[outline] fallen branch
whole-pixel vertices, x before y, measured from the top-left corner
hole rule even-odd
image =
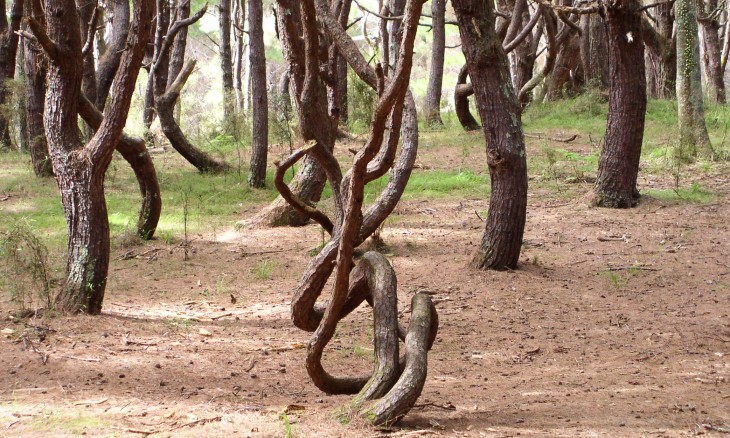
[[[577,139],[579,136],[577,133],[569,137],[562,138],[560,137],[551,137],[545,136],[541,134],[536,134],[524,133],[524,137],[539,139],[546,139],[552,141],[565,143],[569,143]]]

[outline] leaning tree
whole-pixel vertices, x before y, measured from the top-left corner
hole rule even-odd
[[[318,222],[331,236],[329,241],[312,260],[300,280],[292,302],[292,318],[296,327],[315,333],[308,344],[306,366],[309,376],[318,388],[330,394],[357,394],[352,407],[374,425],[389,425],[399,420],[411,409],[422,390],[426,375],[426,354],[435,340],[438,324],[437,315],[428,295],[419,293],[413,296],[411,320],[407,332],[398,325],[395,272],[385,257],[377,252],[368,252],[356,260],[354,249],[368,238],[393,210],[403,192],[415,160],[418,141],[417,122],[414,102],[407,89],[412,65],[413,46],[422,4],[422,0],[409,0],[405,8],[397,65],[386,78],[380,65],[372,69],[331,11],[327,0],[307,0],[299,2],[301,16],[304,75],[296,102],[305,145],[277,164],[275,183],[283,198],[302,214]],[[334,44],[360,78],[377,91],[378,97],[366,143],[355,155],[352,168],[343,175],[329,145],[332,133],[306,129],[327,108],[321,106],[322,76],[319,51],[322,38]],[[322,363],[323,351],[335,332],[338,322],[364,301],[373,306],[374,324],[375,363],[372,375],[357,377],[334,377],[326,371]],[[332,187],[335,212],[334,219],[302,201],[283,181],[284,172],[305,156],[315,159],[323,169]],[[367,210],[363,212],[364,188],[366,184],[385,174],[391,169],[389,182],[379,197]],[[334,289],[329,300],[323,303],[316,302],[334,270]],[[405,340],[405,356],[399,359],[399,337]],[[400,155],[396,157],[401,128],[403,132],[403,144]],[[292,1],[278,0],[279,8],[291,8]]]
[[[104,178],[115,149],[122,136],[135,84],[151,29],[150,17],[155,9],[152,0],[137,0],[124,52],[111,89],[111,99],[97,130],[86,144],[81,140],[78,128],[83,67],[82,51],[85,44],[81,37],[79,14],[73,0],[45,0],[42,11],[34,8],[33,17],[25,17],[29,26],[48,58],[47,88],[44,121],[54,171],[59,188],[67,224],[68,244],[66,276],[56,301],[57,307],[64,312],[98,314],[101,310],[106,285],[110,253],[109,225],[104,190]],[[45,26],[34,17],[45,16]]]

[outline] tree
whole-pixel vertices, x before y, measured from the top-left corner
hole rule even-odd
[[[431,4],[431,11],[433,31],[433,37],[430,68],[424,108],[424,116],[427,125],[444,125],[440,115],[445,49],[445,20],[446,0],[433,0]]]
[[[677,68],[676,91],[678,106],[678,111],[680,142],[681,153],[691,157],[699,155],[711,157],[713,152],[704,118],[704,107],[701,80],[697,23],[696,18],[696,4],[694,0],[677,0],[675,4],[675,13],[677,41]]]
[[[699,0],[697,3],[699,11],[697,19],[701,32],[703,51],[703,64],[705,73],[707,80],[708,95],[713,102],[724,104],[726,100],[726,95],[721,64],[721,46],[718,32],[720,28],[718,19],[720,11],[717,0]]]
[[[319,132],[308,132],[313,138],[277,166],[276,185],[283,197],[301,212],[319,223],[330,233],[331,239],[312,261],[301,279],[292,302],[292,316],[296,326],[315,333],[308,346],[306,365],[309,376],[318,388],[330,394],[358,393],[351,407],[373,424],[388,426],[402,418],[414,405],[423,388],[426,375],[426,355],[436,336],[439,320],[427,294],[416,294],[412,301],[412,317],[405,339],[406,351],[404,359],[399,359],[398,333],[405,333],[398,325],[395,271],[384,257],[376,252],[368,252],[357,263],[353,259],[353,249],[369,236],[394,208],[403,191],[414,162],[417,145],[417,119],[412,98],[406,96],[412,61],[412,52],[422,1],[409,0],[405,10],[399,60],[387,84],[381,67],[372,70],[332,13],[326,0],[316,0],[316,11],[313,0],[306,0],[301,2],[305,58],[301,102],[318,101],[321,87],[313,87],[320,79],[318,17],[323,29],[359,76],[377,91],[379,96],[366,143],[355,156],[353,166],[344,176],[328,145],[329,136]],[[362,377],[336,377],[326,371],[322,363],[323,350],[334,335],[338,322],[366,300],[373,306],[375,359],[372,375]],[[314,157],[324,169],[332,187],[335,206],[334,220],[295,197],[283,182],[283,173],[305,155]],[[365,184],[385,174],[394,162],[402,121],[409,127],[405,131],[400,163],[394,167],[389,184],[367,213],[362,211]],[[316,300],[336,267],[332,298],[323,306],[316,306]],[[310,111],[311,106],[297,105],[303,132],[320,110]],[[287,0],[279,0],[280,6],[291,7]],[[390,129],[384,134],[390,120]]]
[[[170,19],[170,10],[165,0],[158,0],[157,22],[154,44],[154,52],[151,62],[147,94],[152,86],[155,109],[160,122],[160,127],[174,149],[201,172],[222,172],[230,169],[229,165],[210,156],[190,143],[174,117],[174,108],[184,86],[195,67],[195,60],[190,60],[183,64],[185,57],[187,33],[187,27],[196,22],[204,15],[207,9],[207,4],[192,16],[190,16],[189,0],[180,0],[174,21]],[[152,116],[145,116],[145,122],[151,123]]]
[[[276,16],[279,36],[283,54],[286,61],[292,97],[297,107],[313,115],[300,121],[300,129],[302,137],[306,141],[316,137],[326,149],[333,151],[337,130],[336,114],[329,113],[327,86],[320,80],[305,84],[314,90],[304,94],[305,80],[305,57],[304,34],[302,23],[301,4],[292,0],[277,0]],[[308,155],[304,159],[290,184],[290,190],[302,203],[311,207],[319,201],[326,182],[325,172],[315,159]],[[290,205],[281,195],[265,209],[254,217],[241,224],[248,226],[302,226],[309,222],[310,217]],[[328,41],[320,40],[322,53],[329,53]],[[333,71],[330,65],[323,65],[323,71]]]
[[[5,0],[0,0],[0,6],[2,13],[0,17],[0,106],[6,105],[9,93],[6,82],[13,79],[15,73],[16,57],[19,39],[17,33],[19,29],[23,11],[23,0],[13,0],[10,10],[10,22],[8,24]],[[8,149],[12,147],[9,128],[9,122],[4,112],[0,112],[0,149]]]
[[[47,66],[47,59],[42,53],[42,48],[35,39],[24,36],[23,42],[24,48],[25,94],[26,135],[29,141],[29,149],[33,168],[36,175],[40,177],[53,176],[53,171],[51,162],[48,152],[48,147],[43,122],[43,113],[45,97],[45,81]],[[42,9],[38,0],[29,0],[24,2],[23,14],[28,17],[32,16],[33,3],[37,4],[36,10]],[[33,18],[43,26],[46,18],[37,16]],[[28,31],[24,28],[24,35]]]
[[[655,24],[642,15],[642,30],[647,50],[647,85],[649,96],[656,98],[667,99],[675,96],[676,88],[677,62],[676,37],[674,35],[674,24],[673,3],[658,3],[654,10]]]
[[[641,4],[639,0],[625,0],[621,2],[601,1],[601,5],[604,18],[608,43],[609,67],[610,75],[609,106],[606,131],[595,184],[596,202],[598,206],[614,208],[628,208],[636,205],[639,195],[636,185],[642,145],[646,107],[646,87],[643,37],[640,12]]]
[[[452,0],[459,25],[462,44],[468,67],[485,138],[487,161],[491,178],[491,189],[490,206],[481,245],[473,261],[474,266],[483,269],[512,269],[517,268],[526,217],[527,193],[527,181],[526,158],[519,103],[513,89],[506,55],[495,29],[495,12],[491,3],[478,0]]]
[[[79,104],[83,71],[82,43],[79,16],[73,0],[45,0],[43,11],[33,8],[35,18],[47,11],[45,27],[33,18],[28,18],[29,27],[48,56],[47,88],[44,121],[54,170],[60,191],[68,232],[68,255],[65,280],[56,299],[56,306],[64,312],[98,314],[101,310],[105,290],[109,260],[109,227],[104,192],[104,177],[116,146],[122,135],[135,84],[151,29],[150,17],[154,7],[151,0],[137,0],[125,51],[112,87],[112,97],[100,127],[86,144],[81,142],[78,126]]]
[[[231,0],[221,0],[218,7],[219,11],[219,27],[220,35],[219,50],[222,76],[223,94],[223,108],[224,112],[223,119],[223,123],[225,131],[230,133],[234,130],[235,100],[233,74],[233,60],[231,48],[231,30],[232,26],[231,13]]]
[[[262,0],[249,0],[249,25],[250,61],[252,76],[251,86],[252,104],[252,138],[250,168],[248,183],[250,187],[263,187],[265,183],[268,142],[268,102],[266,76],[266,66],[265,49],[263,35],[263,7]]]

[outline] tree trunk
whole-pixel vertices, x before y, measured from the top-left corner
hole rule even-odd
[[[43,114],[45,98],[47,61],[38,43],[28,38],[23,38],[25,60],[24,65],[26,78],[25,87],[25,107],[27,136],[30,143],[29,147],[33,168],[36,176],[43,177],[53,176],[53,171],[48,152],[48,144],[46,138],[43,120]],[[27,0],[24,5],[24,15],[30,17],[32,13],[31,6],[31,0]]]
[[[462,43],[485,136],[487,158],[491,179],[491,197],[485,232],[479,249],[473,261],[474,266],[481,269],[512,269],[517,268],[526,218],[527,192],[527,180],[526,157],[519,104],[515,95],[506,56],[495,30],[495,15],[492,3],[478,0],[452,0],[459,24]]]
[[[277,0],[277,11],[279,34],[284,58],[287,62],[291,87],[297,107],[306,107],[308,111],[317,111],[319,115],[310,119],[317,122],[316,126],[300,122],[300,128],[303,139],[323,138],[324,147],[331,151],[334,146],[336,127],[327,111],[327,92],[321,80],[316,81],[310,85],[318,88],[315,102],[301,103],[302,92],[304,85],[304,54],[305,50],[302,34],[300,7],[299,3],[292,0]],[[313,156],[307,155],[289,186],[292,193],[303,202],[311,206],[319,201],[326,182],[325,172]],[[243,222],[249,226],[303,226],[309,222],[309,217],[296,209],[280,196],[263,211],[250,220]]]
[[[656,20],[656,26],[652,25],[647,19],[642,18],[642,29],[647,50],[647,57],[649,69],[647,69],[648,94],[653,98],[666,99],[674,98],[676,89],[677,59],[676,43],[673,36],[674,20],[672,3],[664,3],[658,5],[653,9]]]
[[[639,0],[630,0],[616,7],[608,6],[608,2],[603,3],[604,9],[606,32],[608,39],[610,78],[609,108],[606,133],[598,168],[598,173],[595,188],[597,205],[602,207],[617,208],[628,208],[636,205],[639,195],[636,186],[643,136],[646,107],[646,88],[644,54],[644,45],[641,28],[640,5]]]
[[[263,34],[263,9],[262,0],[249,0],[249,29],[250,51],[250,61],[252,72],[252,82],[251,86],[252,102],[252,139],[250,169],[248,180],[248,186],[260,188],[265,186],[268,142],[268,102],[266,76],[266,64]]]
[[[703,50],[703,63],[707,81],[707,93],[711,101],[721,104],[725,104],[726,96],[722,70],[721,65],[721,46],[718,33],[720,26],[716,18],[712,15],[718,6],[718,0],[697,0],[697,4],[702,17],[698,17],[698,21],[701,31]]]
[[[243,111],[244,107],[243,84],[242,73],[245,62],[244,57],[244,37],[243,28],[246,21],[245,0],[233,0],[233,20],[235,24],[233,31],[234,41],[233,74],[233,81],[235,90],[236,108],[239,111]]]
[[[443,122],[440,115],[445,49],[445,18],[446,0],[432,0],[431,10],[433,30],[433,38],[431,59],[429,75],[429,80],[426,93],[424,112],[425,121],[428,126],[436,125],[443,126]]]
[[[152,0],[138,0],[135,6],[134,20],[130,27],[130,34],[115,82],[112,100],[108,112],[99,129],[86,146],[81,141],[78,126],[79,105],[83,72],[82,45],[79,16],[73,0],[45,0],[47,31],[38,21],[30,20],[29,24],[50,60],[47,74],[48,90],[45,103],[44,123],[49,143],[54,170],[59,188],[67,224],[68,240],[68,255],[65,280],[55,301],[59,310],[70,313],[83,312],[96,315],[100,312],[105,290],[109,261],[109,228],[104,193],[104,177],[123,129],[151,25],[148,19],[153,9]],[[41,14],[40,8],[33,8],[35,18]]]
[[[546,99],[550,101],[554,101],[570,95],[575,95],[581,90],[575,72],[580,63],[579,38],[577,34],[570,34],[563,43],[558,53],[552,73],[545,85],[547,88]]]
[[[224,112],[223,117],[223,124],[225,132],[233,132],[235,111],[235,99],[233,79],[233,65],[231,47],[231,0],[221,0],[219,4],[219,23],[220,35],[219,50],[222,76],[223,94],[223,108]]]
[[[22,16],[23,6],[23,0],[14,0],[11,5],[10,18],[10,22],[8,24],[5,0],[0,0],[0,7],[2,11],[0,18],[0,106],[6,105],[10,94],[6,82],[13,79],[15,74],[15,68],[18,43],[18,36],[16,33],[19,29]],[[10,136],[9,123],[5,112],[0,112],[0,150],[13,148]]]
[[[677,70],[676,91],[677,97],[680,140],[680,153],[685,159],[698,156],[711,157],[713,153],[704,118],[704,108],[700,68],[698,36],[696,16],[696,4],[694,0],[677,0],[675,4],[675,17],[677,28]]]
[[[606,89],[609,84],[606,35],[604,26],[602,23],[603,19],[599,16],[594,14],[581,15],[581,26],[582,36],[580,36],[580,55],[584,78],[586,85],[602,90]]]
[[[124,49],[128,35],[130,15],[130,6],[128,0],[112,0],[112,9],[113,17],[111,33],[111,40],[105,50],[99,61],[96,76],[97,89],[95,105],[99,110],[103,111],[106,105],[112,83],[120,62]],[[88,94],[86,97],[91,98]]]

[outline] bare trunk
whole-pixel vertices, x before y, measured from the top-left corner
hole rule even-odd
[[[243,79],[242,80],[243,66],[245,64],[244,55],[244,37],[243,28],[246,21],[245,0],[233,0],[233,20],[235,24],[233,32],[234,40],[233,79],[235,91],[236,105],[237,110],[243,111],[244,107],[244,99],[242,87]]]
[[[0,106],[5,106],[10,95],[6,82],[13,79],[15,74],[15,68],[18,43],[18,36],[16,33],[19,29],[22,16],[23,6],[23,0],[13,0],[10,13],[10,22],[8,24],[5,0],[0,0],[0,7],[2,11],[0,18]],[[4,112],[0,112],[0,150],[5,149],[9,149],[13,147],[10,135],[9,122]]]
[[[222,76],[223,94],[223,125],[226,132],[232,132],[234,125],[233,119],[235,115],[235,100],[233,78],[233,65],[231,47],[231,0],[221,0],[219,4],[219,23],[220,35],[219,50]]]
[[[704,108],[700,69],[698,36],[696,16],[696,4],[694,0],[677,0],[675,4],[675,16],[677,28],[677,73],[676,90],[678,105],[678,111],[681,154],[689,158],[699,155],[711,157],[713,153],[704,118]]]
[[[703,51],[703,65],[707,80],[707,93],[711,101],[717,103],[724,104],[726,99],[725,89],[721,64],[721,48],[720,39],[718,33],[720,26],[716,18],[712,15],[718,6],[718,0],[697,0],[697,5],[702,16],[697,19],[701,31]]]
[[[252,72],[252,82],[251,86],[252,102],[252,138],[250,168],[248,183],[250,187],[264,187],[265,183],[268,145],[268,102],[266,78],[266,64],[263,34],[263,9],[262,0],[249,0],[249,27],[250,49],[250,61]]]
[[[29,147],[33,168],[36,176],[42,177],[53,176],[53,171],[48,152],[48,148],[43,121],[43,115],[45,98],[47,61],[38,43],[28,38],[23,38],[24,50],[24,65],[26,78],[25,87],[25,107],[27,136],[30,143]],[[31,0],[27,0],[24,5],[24,16],[32,16]]]
[[[427,125],[444,125],[440,115],[445,49],[445,18],[446,0],[432,0],[431,10],[433,30],[433,37],[431,59],[428,84],[426,94],[424,110],[424,116]]]
[[[580,36],[580,49],[581,63],[585,82],[588,86],[600,89],[602,90],[608,88],[609,83],[607,45],[605,28],[602,22],[603,18],[594,14],[581,16],[581,26],[582,36]]]
[[[627,208],[635,206],[638,201],[639,194],[636,186],[643,136],[646,107],[646,88],[644,54],[644,44],[642,35],[639,0],[631,0],[618,7],[604,6],[605,24],[608,38],[610,78],[609,108],[606,133],[598,168],[598,173],[595,188],[597,205],[602,207],[617,208]],[[632,35],[632,39],[625,36]]]
[[[527,182],[526,157],[519,104],[513,89],[506,55],[495,30],[495,16],[492,3],[478,0],[452,0],[458,20],[463,47],[485,136],[487,161],[491,178],[491,197],[485,232],[479,249],[473,261],[474,266],[481,269],[512,269],[517,268],[526,218]]]
[[[97,91],[95,104],[97,108],[103,111],[106,105],[112,83],[116,72],[119,66],[128,35],[130,15],[130,6],[128,0],[112,0],[112,6],[113,20],[111,32],[111,40],[105,50],[99,61],[96,76]],[[90,98],[93,96],[87,95],[86,97]]]

